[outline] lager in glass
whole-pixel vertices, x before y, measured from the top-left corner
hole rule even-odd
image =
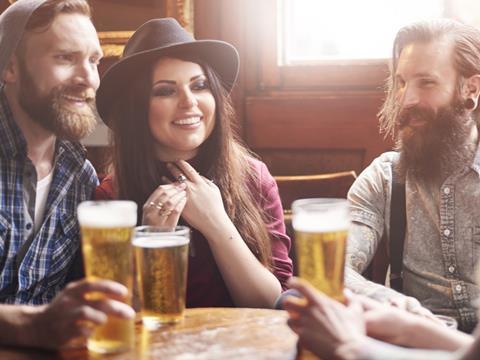
[[[166,323],[174,323],[182,320],[185,308],[189,237],[190,231],[187,227],[179,226],[174,231],[148,226],[136,227],[133,243],[135,251],[137,278],[142,308],[142,321],[147,328],[154,329]]]
[[[343,292],[344,280],[345,252],[349,226],[349,220],[348,203],[346,199],[303,199],[295,201],[292,205],[293,217],[293,225],[295,232],[295,244],[300,277],[306,279],[319,290],[327,295],[340,301],[344,300]]]
[[[91,201],[81,203],[78,208],[78,218],[80,223],[85,271],[87,278],[94,279],[109,279],[125,285],[129,291],[129,295],[125,302],[130,305],[133,285],[133,260],[131,244],[131,239],[137,216],[137,207],[135,203],[130,201]],[[88,340],[87,346],[89,350],[102,353],[117,352],[132,349],[134,345],[134,320],[121,319],[110,316],[105,324],[97,327],[92,335]],[[92,299],[102,298],[102,294],[96,293],[90,293],[87,298]]]

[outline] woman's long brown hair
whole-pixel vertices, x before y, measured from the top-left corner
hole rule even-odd
[[[233,127],[235,117],[229,96],[219,78],[207,64],[189,56],[177,54],[173,57],[186,61],[198,63],[204,70],[216,103],[215,124],[213,132],[202,145],[195,161],[199,163],[197,170],[203,175],[214,180],[221,192],[226,212],[238,230],[246,244],[259,261],[264,265],[271,269],[271,246],[266,224],[269,220],[259,204],[260,200],[255,198],[260,185],[257,177],[251,166],[251,154],[239,141]],[[132,84],[125,84],[125,96],[116,100],[112,108],[110,120],[113,132],[113,160],[115,185],[118,197],[135,201],[138,206],[140,219],[143,204],[156,187],[162,184],[161,177],[169,175],[155,156],[154,147],[154,140],[148,124],[148,113],[152,83],[152,70],[154,62],[151,62],[136,78]]]

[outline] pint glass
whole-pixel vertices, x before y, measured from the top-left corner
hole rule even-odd
[[[344,301],[343,292],[345,257],[347,236],[350,222],[349,218],[348,203],[346,199],[317,198],[319,199],[301,199],[292,203],[293,221],[293,226],[295,233],[296,252],[300,277],[307,280],[319,290],[327,295],[340,301]]]
[[[188,249],[190,238],[190,228],[183,226],[177,226],[174,230],[148,226],[136,227],[133,242],[135,253],[137,278],[141,303],[142,321],[147,328],[154,329],[164,324],[177,322],[183,319],[185,306],[188,259]]]
[[[125,285],[129,291],[129,297],[124,301],[130,305],[133,285],[133,260],[131,244],[132,233],[137,220],[137,205],[130,201],[90,201],[81,203],[78,207],[78,217],[81,230],[82,246],[86,277],[92,279],[109,279]],[[92,335],[88,340],[87,346],[89,350],[102,353],[116,352],[131,349],[134,345],[134,320],[121,319],[110,316],[105,324],[97,327]],[[88,299],[98,299],[103,295],[96,293],[89,293]]]

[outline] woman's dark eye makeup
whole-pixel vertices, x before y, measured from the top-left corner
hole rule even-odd
[[[177,85],[169,82],[170,83],[158,84],[152,89],[152,96],[169,96],[174,95],[177,91]],[[201,77],[194,80],[190,85],[190,89],[193,91],[200,91],[205,90],[210,88],[208,81],[206,78]]]
[[[175,93],[175,87],[170,85],[160,85],[162,86],[157,86],[153,88],[152,93],[153,96],[169,96]]]
[[[202,90],[209,89],[209,84],[207,80],[208,79],[199,79],[192,83],[191,88],[194,90]]]

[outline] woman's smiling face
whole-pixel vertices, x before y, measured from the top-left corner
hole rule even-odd
[[[197,155],[200,147],[211,134],[215,125],[215,101],[210,89],[209,83],[204,71],[199,64],[178,59],[166,57],[159,60],[155,63],[153,69],[151,93],[148,118],[150,130],[155,140],[155,150],[157,158],[163,161],[171,161],[181,159],[185,160],[190,159]]]

